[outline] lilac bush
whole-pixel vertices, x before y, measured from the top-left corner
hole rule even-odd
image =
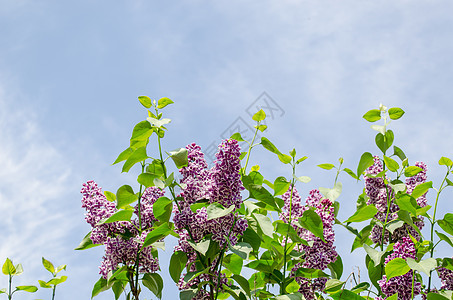
[[[296,158],[296,149],[283,153],[266,137],[258,137],[268,128],[263,123],[266,116],[262,109],[251,117],[256,122],[254,135],[250,142],[236,132],[219,145],[212,168],[208,166],[200,146],[194,143],[169,152],[163,150],[161,145],[171,119],[163,117],[161,110],[174,102],[167,98],[154,101],[144,95],[138,99],[147,110],[147,119],[135,125],[129,145],[113,163],[123,162],[122,172],[128,172],[136,165],[142,167],[137,179],[139,186],[138,193],[129,185],[120,186],[116,194],[103,192],[94,181],[88,181],[82,188],[82,206],[87,211],[85,219],[92,229],[76,250],[85,249],[98,245],[105,245],[105,252],[100,268],[101,277],[93,289],[93,297],[105,290],[112,289],[117,300],[124,290],[127,299],[139,300],[143,285],[161,299],[164,281],[159,274],[158,247],[162,249],[166,238],[171,235],[179,239],[170,259],[169,274],[180,291],[180,299],[277,299],[331,299],[335,300],[348,299],[407,300],[416,297],[427,299],[449,299],[453,297],[453,260],[449,258],[435,258],[434,253],[439,244],[453,246],[453,214],[447,213],[440,219],[436,215],[441,192],[453,184],[449,178],[453,168],[453,161],[445,156],[438,163],[448,169],[439,188],[434,189],[432,181],[427,181],[427,165],[421,162],[411,165],[403,151],[394,144],[394,133],[388,128],[391,120],[398,120],[405,112],[399,108],[388,108],[382,105],[362,116],[369,122],[383,121],[384,125],[374,125],[376,146],[382,151],[381,156],[365,152],[361,157],[356,171],[342,167],[344,161],[341,157],[339,167],[328,163],[318,165],[325,170],[337,170],[333,188],[312,189],[303,204],[296,183],[311,181],[308,176],[296,176],[296,167],[308,157]],[[334,225],[355,235],[352,250],[363,248],[369,281],[361,282],[355,272],[343,275],[343,262],[336,250]],[[358,181],[363,179],[365,187],[357,202],[357,211],[343,222],[336,218],[341,204],[337,199],[341,195],[342,185],[338,180],[343,171]],[[269,151],[292,170],[290,180],[281,175],[272,182],[261,174],[259,165],[248,167],[251,151],[257,147]],[[436,191],[434,205],[428,205],[427,195],[432,188]],[[167,162],[172,160],[181,177],[177,179]],[[436,270],[442,285],[437,289],[432,282]],[[370,222],[360,229],[353,226],[364,221]],[[356,284],[349,289],[345,288],[348,280]],[[241,153],[239,142],[249,146]],[[422,230],[429,231],[429,238]]]

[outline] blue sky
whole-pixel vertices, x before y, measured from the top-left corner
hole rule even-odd
[[[84,212],[80,207],[80,187],[85,180],[93,179],[106,190],[114,191],[123,184],[134,184],[134,170],[129,174],[121,174],[119,166],[111,166],[117,155],[127,147],[132,127],[147,115],[136,99],[140,94],[154,98],[169,97],[176,103],[165,110],[172,121],[163,146],[169,151],[195,141],[206,149],[239,117],[248,122],[247,108],[265,91],[283,110],[284,114],[269,120],[266,136],[284,152],[294,148],[310,158],[298,169],[299,175],[308,175],[314,180],[298,189],[305,198],[309,189],[332,186],[334,174],[316,168],[317,164],[336,161],[341,156],[345,158],[345,166],[355,169],[360,155],[366,151],[375,152],[374,133],[361,117],[369,109],[376,108],[381,102],[390,107],[399,106],[407,112],[402,119],[391,124],[396,136],[395,143],[405,150],[412,163],[419,160],[427,162],[430,169],[428,175],[438,185],[444,170],[436,164],[441,156],[453,157],[451,84],[453,77],[453,3],[449,1],[200,1],[159,2],[155,1],[56,1],[0,0],[0,237],[0,258],[2,262],[8,257],[23,264],[26,273],[17,279],[16,284],[37,283],[37,279],[49,279],[40,263],[42,255],[57,264],[68,264],[68,281],[56,291],[59,299],[89,299],[93,284],[98,278],[98,265],[103,252],[101,247],[77,253],[73,249],[90,228],[84,221]],[[291,171],[268,153],[257,149],[252,163],[260,163],[263,174],[270,179],[283,175],[288,177]],[[343,176],[344,194],[340,197],[342,221],[352,214],[363,185]],[[350,262],[344,269],[347,274],[363,257],[359,249],[349,255],[352,237],[337,227],[338,247],[343,259]],[[165,279],[164,299],[176,299],[177,291],[163,264],[161,273]],[[447,192],[441,202],[441,215],[446,212],[451,194]],[[174,241],[169,239],[162,261],[171,254]],[[33,298],[49,298],[48,291],[41,291]],[[445,256],[452,251],[445,246],[438,251]],[[96,299],[112,299],[108,291]],[[17,295],[17,299],[30,299],[30,295]],[[6,278],[0,278],[0,287],[6,286]]]

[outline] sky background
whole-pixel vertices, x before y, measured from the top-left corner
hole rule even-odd
[[[41,265],[42,256],[58,265],[67,264],[68,281],[57,288],[57,299],[89,299],[93,285],[99,277],[98,268],[103,252],[102,247],[81,251],[73,250],[91,227],[84,221],[80,191],[82,182],[93,179],[105,190],[114,191],[123,184],[136,185],[137,168],[121,175],[121,166],[110,165],[127,146],[134,125],[147,117],[136,97],[144,94],[154,99],[168,97],[176,103],[165,108],[165,115],[172,120],[162,146],[168,151],[195,142],[205,149],[221,140],[222,136],[238,119],[250,124],[249,106],[263,105],[264,98],[280,107],[273,117],[269,114],[267,137],[284,153],[295,147],[299,155],[306,155],[310,158],[298,167],[297,174],[311,176],[312,182],[297,187],[304,199],[312,188],[333,186],[335,174],[316,167],[320,163],[336,163],[339,157],[345,158],[345,166],[355,170],[360,156],[365,151],[377,153],[374,139],[375,133],[361,117],[367,111],[382,104],[405,109],[405,116],[389,126],[395,133],[395,144],[404,150],[412,163],[421,160],[429,165],[428,177],[438,187],[445,170],[436,164],[441,156],[453,157],[452,121],[453,39],[453,2],[445,0],[420,1],[173,1],[56,1],[0,0],[0,263],[8,257],[23,264],[24,274],[14,280],[14,284],[38,284],[37,279],[48,280],[49,276]],[[344,279],[357,265],[365,275],[363,248],[350,253],[353,236],[336,226],[337,248],[345,262]],[[271,181],[281,175],[290,177],[291,169],[265,150],[257,148],[252,157],[252,164],[260,164],[262,173]],[[338,200],[341,205],[339,219],[344,220],[355,211],[355,202],[363,187],[362,183],[341,175],[344,191]],[[176,240],[168,239],[166,252],[161,253],[161,273],[165,280],[164,299],[177,299],[178,291],[168,274],[167,262]],[[14,299],[50,299],[50,290],[40,290],[35,294],[16,294]],[[451,207],[451,191],[446,191],[440,201],[439,218]],[[451,250],[443,243],[436,255],[451,256]],[[113,299],[109,290],[94,299]],[[0,288],[7,285],[6,275],[0,277]],[[428,195],[432,205],[434,191]]]

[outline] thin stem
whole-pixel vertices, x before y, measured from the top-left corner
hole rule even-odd
[[[56,285],[54,285],[53,290],[52,296],[52,300],[54,300],[55,296],[56,289]]]
[[[12,298],[11,288],[12,286],[12,275],[9,275],[9,288],[8,299],[11,300]]]
[[[432,258],[434,254],[434,247],[435,249],[434,240],[434,228],[436,221],[436,215],[438,202],[441,191],[442,193],[444,183],[445,183],[448,176],[450,172],[450,168],[447,167],[447,172],[444,178],[436,195],[436,197],[433,215],[431,222],[430,240],[433,245],[433,246],[430,251],[430,258]],[[430,274],[428,281],[428,294],[430,291],[432,270],[431,269]]]
[[[295,173],[295,159],[293,156],[292,161],[293,159],[292,168],[292,173],[291,188],[290,197],[289,216],[288,229],[285,237],[284,248],[284,261],[283,268],[282,281],[280,287],[280,294],[284,294],[286,289],[285,285],[286,269],[287,245],[290,228],[292,220],[292,205],[293,193],[295,181],[294,177]]]
[[[255,133],[251,143],[249,147],[249,149],[247,155],[246,161],[243,171],[244,176],[246,173],[247,166],[248,164],[251,151],[251,150],[253,146],[253,144],[257,135],[259,123],[261,122],[258,122],[257,127],[255,131]]]

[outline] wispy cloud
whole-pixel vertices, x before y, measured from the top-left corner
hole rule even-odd
[[[40,129],[33,111],[24,107],[16,106],[10,99],[17,99],[18,95],[13,95],[0,88],[0,234],[1,238],[0,249],[0,258],[3,262],[8,256],[16,263],[22,262],[26,271],[22,277],[29,278],[35,283],[38,278],[33,275],[36,269],[40,268],[41,256],[51,255],[58,263],[64,255],[61,251],[64,241],[64,237],[71,228],[71,218],[61,209],[65,204],[61,199],[67,195],[68,180],[71,175],[71,171],[65,163],[64,159],[59,150],[50,144]]]

